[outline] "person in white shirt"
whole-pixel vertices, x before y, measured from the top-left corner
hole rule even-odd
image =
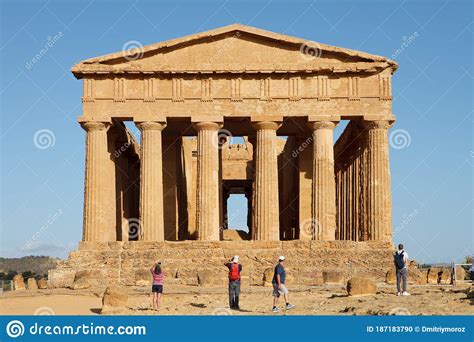
[[[397,290],[397,296],[401,295],[406,296],[411,295],[407,291],[407,277],[408,255],[404,248],[403,244],[398,244],[398,250],[394,256],[394,261],[396,270]]]

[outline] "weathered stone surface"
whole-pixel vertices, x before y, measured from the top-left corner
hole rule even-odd
[[[203,241],[220,241],[220,235],[219,225],[220,217],[220,210],[216,209],[220,207],[219,188],[219,150],[218,131],[221,126],[222,119],[213,120],[211,119],[195,123],[194,127],[197,132],[197,152],[198,156],[197,163],[197,190],[196,202],[197,220],[196,225],[197,235],[197,239]]]
[[[417,268],[413,267],[409,268],[408,275],[408,282],[411,283],[418,285],[423,285],[427,284],[428,272],[428,270],[421,270]]]
[[[215,278],[214,280],[214,275],[212,271],[208,269],[202,269],[197,271],[197,275],[198,283],[200,286],[211,286],[214,284]]]
[[[151,279],[148,267],[158,260],[163,261],[163,269],[166,275],[165,282],[175,284],[198,285],[197,271],[204,269],[211,271],[214,285],[226,284],[228,272],[224,265],[235,254],[239,255],[243,270],[242,276],[246,277],[246,285],[262,285],[264,273],[268,268],[270,282],[278,255],[286,255],[286,262],[288,281],[296,285],[319,285],[323,283],[322,271],[335,271],[343,273],[344,279],[348,279],[356,273],[381,281],[385,280],[387,270],[393,267],[392,250],[381,244],[374,242],[368,243],[364,242],[338,241],[331,242],[314,240],[311,249],[309,243],[298,241],[285,241],[285,243],[274,241],[226,241],[214,243],[212,249],[207,242],[189,241],[166,243],[155,243],[143,242],[125,243],[117,242],[110,245],[95,245],[96,250],[84,249],[72,253],[67,264],[59,266],[52,274],[54,278],[48,281],[56,280],[56,285],[61,279],[63,288],[72,286],[76,271],[79,272],[78,278],[88,278],[101,276],[99,287],[117,284],[131,286],[149,286]],[[416,268],[409,270],[409,281]],[[345,285],[344,281],[338,280],[339,284]],[[205,267],[199,267],[205,260]],[[378,263],[368,262],[375,259]],[[94,289],[97,284],[91,284]],[[347,260],[351,261],[350,268]]]
[[[427,284],[438,284],[439,280],[439,273],[441,272],[439,268],[431,268],[428,270],[427,277]]]
[[[383,281],[388,267],[393,267],[391,233],[391,198],[388,150],[388,130],[394,121],[391,104],[391,78],[398,65],[386,58],[322,44],[317,50],[330,58],[305,58],[306,41],[241,25],[232,25],[207,32],[149,46],[147,52],[128,58],[129,51],[86,60],[73,67],[73,74],[83,81],[83,112],[79,122],[86,132],[86,165],[83,238],[78,251],[71,253],[68,263],[49,273],[49,287],[99,287],[110,284],[147,286],[152,280],[147,268],[159,259],[165,261],[167,280],[177,284],[221,285],[226,281],[225,261],[235,254],[240,255],[246,281],[250,284],[262,284],[262,277],[275,263],[278,255],[287,255],[288,284],[343,284],[354,273]],[[253,241],[246,241],[250,236],[228,229],[226,200],[231,193],[245,194],[249,204],[248,221]],[[131,114],[141,133],[141,144],[137,143],[120,120],[129,120]],[[334,146],[333,129],[342,116],[352,120]],[[282,121],[289,136],[284,142],[276,136]],[[230,144],[229,135],[244,135],[245,144]],[[248,116],[248,120],[230,120],[227,113]],[[308,123],[310,129],[305,132],[300,128]],[[248,111],[258,103],[258,111]],[[198,137],[180,138],[191,133]],[[189,129],[189,115],[194,129]]]
[[[243,239],[247,237],[227,232],[225,201],[230,193],[244,193],[249,201],[248,222],[253,240],[276,241],[282,239],[318,240],[383,241],[391,245],[391,199],[388,151],[388,130],[394,120],[391,103],[391,78],[398,65],[389,59],[352,50],[328,46],[238,24],[153,45],[130,58],[130,51],[89,59],[72,67],[73,74],[83,81],[83,112],[78,121],[86,131],[86,172],[84,202],[83,248],[94,250],[108,245],[109,249],[137,249],[130,240],[161,242],[168,250],[175,247],[164,242],[188,239],[208,242],[209,249],[220,248],[212,243],[223,239]],[[121,121],[129,119],[133,111],[133,119],[141,131],[141,145],[137,143]],[[334,147],[333,129],[342,116],[352,120]],[[289,137],[285,141],[277,138],[277,131],[284,120]],[[237,133],[244,136],[245,144],[230,144],[228,137]],[[306,56],[306,48],[331,57]],[[249,120],[227,120],[230,112],[239,117],[247,115]],[[311,131],[303,132],[301,126],[308,122]],[[117,240],[128,241],[121,247],[112,243]],[[180,139],[189,134],[197,135],[197,139]],[[119,206],[115,200],[116,193],[122,193]],[[129,284],[133,281],[133,276],[124,276]],[[205,248],[190,242],[190,248]],[[194,129],[189,131],[189,115]],[[111,263],[118,263],[119,259],[108,258]],[[307,145],[297,146],[301,139]],[[258,110],[249,110],[257,104]]]
[[[226,229],[224,230],[223,231],[223,240],[226,241],[241,241],[250,240],[250,236],[247,232],[240,230]]]
[[[455,274],[456,276],[456,280],[465,280],[466,276],[466,270],[461,266],[456,266],[456,270]]]
[[[391,270],[387,271],[385,281],[388,284],[395,284],[396,282],[396,271],[393,269],[389,269]]]
[[[135,285],[138,286],[150,286],[152,282],[152,278],[151,273],[149,269],[139,269],[135,271]]]
[[[69,267],[62,268],[58,267],[57,269],[49,270],[48,275],[48,288],[62,288],[71,287],[74,281],[76,271]],[[86,258],[85,260],[80,261],[85,265],[89,265],[90,261],[88,262]]]
[[[30,278],[28,278],[27,285],[28,290],[34,290],[38,289],[38,285],[36,279],[32,277]]]
[[[103,296],[102,303],[103,307],[122,307],[127,305],[128,298],[128,294],[127,293],[122,287],[114,285],[110,286],[108,286],[105,291]]]
[[[372,295],[376,294],[377,290],[377,285],[371,280],[367,278],[359,277],[352,277],[347,283],[347,291],[350,296],[365,295]]]
[[[23,277],[19,274],[18,274],[13,277],[13,286],[15,290],[15,291],[19,291],[24,290],[26,289]]]
[[[39,289],[47,289],[48,285],[47,279],[43,278],[42,278],[38,280],[37,283]]]
[[[75,272],[74,281],[70,288],[74,289],[85,289],[91,287],[97,288],[100,284],[103,276],[101,271],[97,270],[92,270],[83,270]]]
[[[323,281],[322,274],[321,270],[317,268],[295,268],[291,273],[296,275],[296,276],[294,280],[294,284],[300,284],[310,286],[318,286],[323,285]]]
[[[472,285],[467,289],[466,294],[467,292],[467,298],[472,299],[474,299],[474,285]]]
[[[335,240],[336,224],[336,191],[334,172],[334,154],[333,131],[337,123],[332,121],[310,121],[309,125],[312,131],[313,145],[312,167],[313,169],[312,192],[312,209],[311,238],[318,240]]]
[[[279,122],[268,120],[263,120],[252,123],[256,132],[255,169],[255,189],[254,198],[255,204],[254,208],[255,212],[253,223],[254,226],[252,231],[254,240],[277,241],[280,239],[279,225],[279,205],[278,182],[278,168],[276,148],[276,131],[279,127]]]
[[[176,267],[163,266],[163,273],[164,271],[166,281],[170,281],[168,282],[174,281],[179,278],[179,269]]]
[[[451,270],[447,269],[443,269],[440,274],[439,277],[439,284],[446,285],[448,285],[452,283],[452,275]]]
[[[161,132],[167,124],[164,122],[147,120],[136,124],[141,131],[141,147],[140,151],[141,155],[140,180],[141,184],[140,191],[140,220],[137,234],[134,235],[145,241],[165,241],[163,209],[163,174],[162,151],[162,141]]]
[[[90,288],[91,286],[90,282],[85,278],[80,278],[76,280],[75,280],[71,286],[71,289],[75,290],[79,290],[86,289]]]
[[[339,271],[323,271],[323,283],[329,285],[344,285],[345,283],[345,277],[343,272]]]
[[[263,277],[263,286],[272,286],[272,282],[274,274],[274,268],[267,268],[264,270]]]

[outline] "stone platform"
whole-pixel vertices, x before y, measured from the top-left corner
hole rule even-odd
[[[101,285],[118,284],[129,286],[144,286],[150,284],[150,268],[157,260],[162,261],[168,284],[185,285],[221,286],[227,282],[227,272],[223,264],[236,254],[240,256],[240,262],[243,266],[242,279],[242,286],[255,285],[263,285],[265,281],[265,274],[271,274],[274,266],[279,255],[285,255],[288,278],[287,284],[291,286],[304,285],[320,285],[323,281],[323,272],[341,272],[346,280],[355,275],[369,277],[378,282],[384,281],[386,272],[393,267],[393,246],[386,242],[318,241],[231,241],[208,242],[194,241],[171,242],[135,242],[114,242],[104,243],[81,242],[78,250],[70,253],[68,260],[60,264],[57,269],[49,271],[49,287],[73,287],[73,283],[79,288]]]

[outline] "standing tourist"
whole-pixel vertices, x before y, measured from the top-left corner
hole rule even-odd
[[[240,310],[239,303],[240,285],[240,281],[241,277],[240,274],[242,270],[242,266],[238,262],[240,256],[236,255],[232,258],[231,262],[225,263],[225,265],[229,270],[229,276],[228,274],[229,280],[228,288],[229,296],[229,305],[230,309]]]
[[[406,296],[411,295],[407,291],[407,273],[408,259],[408,255],[404,249],[403,244],[398,244],[398,251],[395,252],[394,257],[394,261],[396,269],[397,294],[397,297],[401,295]]]
[[[153,309],[157,311],[159,310],[160,306],[160,302],[163,291],[163,286],[165,274],[163,272],[161,268],[161,262],[158,262],[154,264],[154,265],[150,270],[153,279],[152,286],[153,300],[152,298]]]
[[[285,300],[286,306],[286,310],[292,309],[295,306],[289,303],[289,297],[288,290],[285,286],[286,276],[286,272],[284,267],[285,259],[284,255],[278,258],[278,263],[275,267],[274,274],[272,282],[273,288],[273,307],[272,312],[279,312],[280,310],[277,305],[280,295],[283,295]]]

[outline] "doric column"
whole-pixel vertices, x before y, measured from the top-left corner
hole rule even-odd
[[[312,218],[313,234],[312,238],[315,240],[335,240],[336,220],[335,176],[334,167],[334,156],[333,131],[337,123],[332,121],[317,121],[307,123],[313,131],[313,157],[312,202]]]
[[[140,170],[140,226],[141,230],[139,240],[150,241],[165,241],[164,230],[163,205],[163,197],[162,142],[161,132],[166,126],[165,122],[148,121],[135,124],[141,131],[141,147]]]
[[[110,189],[108,166],[110,157],[108,152],[107,141],[107,131],[110,127],[110,123],[93,121],[80,122],[82,127],[86,132],[86,156],[84,194],[83,241],[114,241],[114,227],[110,226],[114,219],[113,205],[115,205],[115,197],[110,198],[113,189]]]
[[[197,164],[197,191],[196,218],[197,236],[198,240],[211,241],[216,241],[220,240],[220,206],[219,183],[219,152],[218,131],[221,125],[215,122],[199,122],[193,124],[198,133]]]
[[[367,177],[365,205],[365,224],[367,231],[369,240],[391,241],[392,237],[392,201],[391,197],[389,155],[388,130],[392,124],[386,120],[376,120],[374,121],[365,121],[364,126],[367,131],[366,136],[366,169]]]
[[[255,192],[253,240],[279,240],[280,236],[279,227],[279,200],[278,171],[276,141],[276,131],[279,127],[279,123],[268,121],[261,121],[253,124],[256,131],[256,148],[254,148],[255,168]]]

